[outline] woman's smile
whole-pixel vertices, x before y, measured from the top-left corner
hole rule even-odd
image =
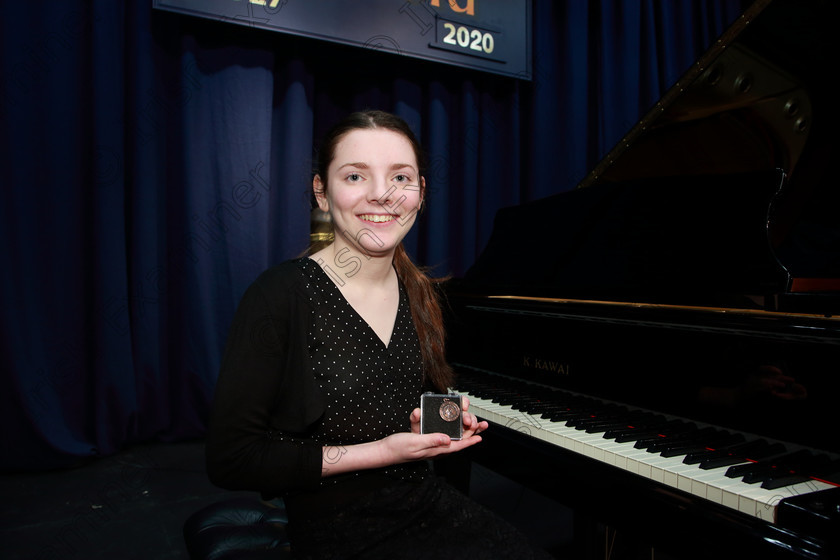
[[[385,215],[377,214],[362,214],[358,217],[364,221],[376,223],[385,223],[393,221],[399,217],[389,214]]]

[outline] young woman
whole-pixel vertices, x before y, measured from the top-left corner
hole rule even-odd
[[[463,439],[454,440],[442,433],[420,434],[419,400],[423,391],[446,392],[452,385],[452,372],[444,358],[442,318],[432,281],[410,261],[401,244],[423,204],[426,186],[422,173],[422,151],[406,122],[386,112],[370,111],[351,115],[331,130],[320,152],[312,189],[319,208],[330,215],[335,240],[306,257],[285,262],[262,273],[244,295],[232,324],[219,376],[207,440],[208,475],[216,485],[233,490],[256,490],[265,498],[282,497],[288,513],[293,556],[297,558],[438,558],[441,553],[464,553],[469,558],[550,558],[541,551],[532,550],[523,535],[433,475],[426,460],[477,444],[488,423],[478,421],[463,402]]]

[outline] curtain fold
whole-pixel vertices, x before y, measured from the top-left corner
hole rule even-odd
[[[0,470],[38,470],[69,466],[143,440],[169,441],[202,436],[228,326],[243,290],[266,267],[301,253],[309,239],[312,148],[332,123],[351,110],[375,108],[396,112],[410,123],[429,152],[428,205],[405,244],[416,261],[440,275],[462,275],[487,243],[496,210],[571,189],[742,10],[741,2],[719,0],[558,2],[534,0],[533,81],[521,81],[353,48],[153,10],[150,1],[102,2],[65,1],[37,10],[23,2],[5,2],[0,35],[0,101],[2,225],[2,366]]]

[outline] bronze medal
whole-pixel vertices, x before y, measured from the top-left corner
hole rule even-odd
[[[439,412],[442,419],[448,422],[454,421],[459,417],[460,413],[460,407],[455,403],[448,399],[444,399],[440,407]]]

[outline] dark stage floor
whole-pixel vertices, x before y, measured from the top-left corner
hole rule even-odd
[[[95,460],[83,467],[47,473],[7,475],[0,476],[0,558],[7,560],[149,560],[184,560],[188,559],[182,536],[182,524],[190,514],[208,504],[236,496],[257,496],[251,493],[232,493],[215,488],[207,481],[204,469],[202,442],[171,444],[160,443],[133,447],[114,456]],[[571,536],[567,510],[547,499],[476,465],[472,475],[471,496],[495,510],[535,538],[538,544],[549,549],[562,548]]]

